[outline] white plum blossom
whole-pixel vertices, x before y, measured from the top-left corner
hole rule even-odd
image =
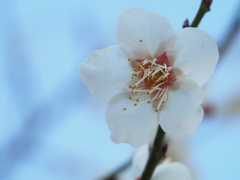
[[[191,180],[194,178],[193,177],[188,168],[188,167],[183,164],[179,162],[174,162],[172,158],[173,157],[167,156],[163,161],[159,163],[155,169],[151,178],[151,180]],[[132,164],[132,171],[133,179],[136,180],[140,180],[141,178],[142,173],[146,165],[149,155],[149,151],[148,144],[146,144],[138,149],[134,156]]]
[[[80,77],[86,85],[91,93],[100,99],[109,102],[106,114],[107,123],[111,131],[111,139],[117,143],[129,143],[136,147],[147,143],[159,124],[165,132],[175,136],[181,136],[194,132],[202,120],[203,112],[201,105],[203,97],[201,88],[211,76],[214,70],[219,57],[217,46],[213,39],[205,32],[196,28],[186,28],[174,31],[168,21],[160,15],[136,8],[129,8],[121,17],[118,24],[117,36],[119,45],[110,46],[104,49],[93,52],[87,60],[80,65]]]

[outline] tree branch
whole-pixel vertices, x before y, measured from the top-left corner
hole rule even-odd
[[[165,146],[162,146],[163,139],[165,134],[161,127],[159,125],[158,129],[154,142],[152,150],[150,155],[146,166],[141,178],[141,180],[150,180],[156,166],[158,165],[159,161],[165,158],[166,149]]]

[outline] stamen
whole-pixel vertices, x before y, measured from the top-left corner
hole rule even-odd
[[[127,108],[123,108],[123,110],[128,110],[134,107],[134,106],[137,106],[136,102],[135,104],[133,104],[133,105]],[[135,104],[136,104],[136,105]]]
[[[129,85],[129,88],[133,90],[131,93],[134,94],[128,98],[130,99],[134,99],[136,100],[134,101],[138,103],[133,103],[132,106],[131,106],[127,108],[123,108],[123,110],[127,110],[133,107],[138,105],[139,103],[148,99],[147,103],[152,103],[150,102],[156,101],[157,103],[155,111],[158,112],[162,104],[166,102],[169,86],[171,86],[175,80],[175,77],[171,67],[170,68],[169,63],[165,52],[163,55],[157,58],[152,59],[138,60],[139,59],[133,61],[132,63],[130,57],[128,60],[130,62],[128,63],[131,68],[132,71],[133,71],[131,79],[134,79],[134,83],[133,85]],[[141,38],[139,41],[145,48],[145,44]],[[132,68],[133,63],[135,63],[135,68]],[[147,47],[146,50],[148,50]]]
[[[167,89],[169,88],[166,88],[166,90],[164,89],[165,90],[163,96],[162,96],[160,101],[157,107],[158,110],[162,104],[163,101],[166,100]]]

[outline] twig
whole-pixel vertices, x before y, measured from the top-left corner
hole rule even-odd
[[[206,12],[210,11],[210,7],[212,2],[211,0],[202,0],[200,7],[194,20],[191,25],[191,27],[197,27],[202,19]]]
[[[141,178],[141,180],[150,180],[155,168],[159,162],[159,161],[165,157],[166,149],[166,147],[164,146],[162,146],[163,139],[165,134],[161,127],[159,125],[158,129],[154,142],[152,150],[150,155],[146,166]]]

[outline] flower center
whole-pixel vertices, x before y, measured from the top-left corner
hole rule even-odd
[[[170,66],[167,56],[165,51],[161,56],[160,56],[156,58],[149,60],[150,59],[140,60],[139,59],[135,60],[128,59],[130,65],[133,70],[134,74],[132,74],[133,84],[129,85],[129,89],[130,88],[133,95],[128,98],[136,101],[133,105],[127,108],[123,108],[123,110],[126,110],[138,105],[138,103],[144,101],[150,97],[150,100],[146,102],[150,103],[154,101],[157,101],[157,105],[155,110],[157,113],[162,104],[166,102],[168,89],[176,80],[175,74]]]

